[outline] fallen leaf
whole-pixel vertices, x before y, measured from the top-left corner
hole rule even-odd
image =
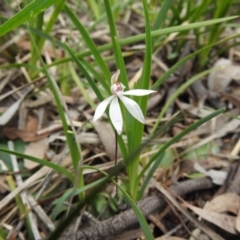
[[[235,226],[236,230],[240,233],[240,209],[238,205],[238,212],[236,219]],[[238,204],[239,206],[240,204],[240,198],[238,198]]]
[[[3,126],[7,124],[9,122],[19,109],[20,105],[26,96],[31,90],[32,92],[33,86],[29,85],[31,86],[27,86],[24,90],[21,97],[5,111],[0,117],[0,127],[1,125]]]
[[[114,132],[110,125],[102,121],[98,121],[96,122],[92,122],[93,125],[95,129],[99,135],[99,137],[110,159],[113,160],[115,159],[115,137]],[[119,146],[117,151],[118,153],[117,159],[118,158],[120,158],[120,155]]]
[[[30,115],[28,115],[27,118],[25,129],[25,131],[30,132],[36,132],[38,129],[38,119]]]
[[[163,98],[165,93],[163,90],[161,93],[157,93],[150,97],[147,103],[147,111],[151,110],[158,105],[159,105],[160,102]]]
[[[16,128],[11,128],[5,127],[2,132],[4,136],[5,136],[11,140],[17,139],[18,138],[22,140],[24,142],[30,142],[37,141],[44,138],[48,136],[51,132],[43,133],[45,134],[39,135],[37,134],[32,132],[28,132],[24,130],[20,130]]]
[[[47,138],[45,138],[38,141],[32,142],[27,146],[26,147],[24,153],[31,156],[36,157],[41,159],[44,158],[45,154],[48,149],[48,142]],[[38,163],[31,161],[27,159],[24,159],[24,165],[27,169],[31,169],[34,168],[39,165]]]
[[[237,194],[233,193],[226,193],[216,197],[210,202],[208,204],[205,209],[220,213],[226,212],[230,212],[237,215],[238,214],[238,210],[240,206],[239,199],[240,201],[240,197]]]
[[[227,86],[230,84],[233,79],[238,80],[240,80],[240,67],[236,65],[233,64],[229,59],[221,58],[214,64],[213,68],[219,68],[219,69],[210,73],[208,79],[208,89],[216,92],[220,92],[225,91]]]
[[[198,172],[202,173],[207,176],[211,178],[213,182],[214,183],[218,185],[222,185],[227,177],[227,173],[226,171],[216,170],[212,169],[207,171],[207,170],[204,169],[201,165],[196,162],[195,164],[194,162],[194,167]]]
[[[237,232],[235,228],[235,225],[236,217],[225,214],[223,214],[211,211],[204,209],[199,208],[191,205],[185,202],[184,201],[184,205],[190,209],[195,213],[204,219],[212,223],[228,232],[233,234],[237,234]]]

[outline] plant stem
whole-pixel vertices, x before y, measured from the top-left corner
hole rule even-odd
[[[118,148],[118,137],[116,129],[115,132],[115,168],[117,164],[117,160]],[[118,187],[116,184],[116,198],[118,202]],[[118,175],[116,172],[115,179],[116,183],[118,183]]]

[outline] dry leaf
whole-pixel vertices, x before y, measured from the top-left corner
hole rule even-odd
[[[46,137],[51,133],[49,132],[41,135],[37,135],[37,134],[32,132],[28,132],[24,130],[20,130],[16,128],[7,128],[7,127],[3,129],[3,135],[12,140],[19,138],[24,142],[30,142],[37,141]]]
[[[207,176],[211,178],[214,184],[221,185],[223,184],[227,176],[227,172],[225,171],[217,170],[213,170],[213,169],[206,171],[208,170],[206,170],[200,165],[196,162],[194,164],[195,171],[196,170],[201,173],[202,173]]]
[[[30,115],[28,115],[27,118],[25,129],[27,132],[36,132],[38,129],[38,119]]]
[[[151,110],[158,105],[159,105],[159,102],[163,99],[164,95],[165,92],[163,90],[161,93],[157,93],[150,97],[147,103],[147,111]]]
[[[240,206],[240,202],[239,204],[240,197],[237,194],[233,193],[226,193],[216,197],[207,205],[206,210],[209,210],[220,213],[226,212],[230,212],[237,215],[238,214],[238,210]]]
[[[213,68],[219,68],[219,69],[210,73],[208,79],[208,89],[216,92],[220,92],[225,91],[227,86],[230,84],[233,79],[238,80],[240,80],[240,67],[235,65],[228,59],[221,58],[214,64]]]
[[[44,158],[45,154],[48,149],[48,142],[47,138],[45,138],[38,141],[32,142],[26,147],[24,153],[31,156],[39,158]],[[25,159],[24,160],[24,165],[27,169],[31,169],[34,168],[39,165],[39,164],[29,160]]]
[[[236,230],[240,233],[240,208],[238,208],[238,214],[236,218],[235,226]],[[238,198],[238,205],[240,205],[240,198]]]
[[[23,89],[22,94],[22,96],[13,104],[0,116],[0,127],[1,125],[3,126],[7,124],[12,118],[19,109],[20,106],[22,102],[29,92],[32,91],[33,87],[33,86],[30,85]]]
[[[190,209],[198,215],[204,219],[212,223],[228,232],[233,234],[237,234],[237,232],[235,229],[235,225],[236,217],[231,216],[226,214],[222,214],[204,209],[198,208],[189,204],[185,202],[184,205]]]
[[[99,135],[99,139],[100,138],[110,159],[113,160],[115,159],[115,137],[114,132],[110,125],[102,121],[98,121],[96,122],[92,122],[93,125],[95,129]],[[118,154],[117,158],[120,158],[120,152],[118,147]]]

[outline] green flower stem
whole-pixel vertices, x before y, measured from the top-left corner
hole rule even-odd
[[[145,21],[145,29],[146,35],[145,42],[146,46],[144,62],[143,71],[141,78],[139,82],[139,87],[142,89],[148,89],[151,77],[152,49],[152,45],[151,30],[148,12],[147,7],[145,0],[142,0],[143,7],[144,11]],[[128,123],[130,127],[127,128],[129,139],[128,137],[128,142],[129,152],[133,152],[136,149],[141,145],[142,137],[143,135],[144,125],[132,117],[131,116],[130,124]],[[140,161],[140,155],[139,155],[131,161],[132,162],[125,167],[127,171],[129,180],[129,191],[132,198],[136,200],[138,196],[139,183],[140,179],[138,177],[138,168]],[[135,98],[136,102],[138,102],[142,110],[144,117],[146,114],[148,96],[144,96],[140,98]]]

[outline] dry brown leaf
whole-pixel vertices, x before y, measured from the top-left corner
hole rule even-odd
[[[115,137],[114,132],[110,125],[102,121],[98,121],[96,122],[92,122],[93,125],[95,129],[99,135],[99,137],[101,140],[107,153],[107,154],[111,160],[114,160],[115,158]],[[118,147],[118,154],[117,158],[120,158],[120,152]]]
[[[239,202],[240,198],[237,194],[233,193],[226,193],[216,197],[206,206],[206,210],[209,210],[220,213],[226,212],[230,212],[237,215],[239,210],[240,204]]]
[[[25,131],[30,132],[36,132],[38,129],[38,119],[30,115],[28,115],[27,118],[26,124]]]
[[[44,158],[45,154],[48,149],[48,142],[47,138],[45,138],[35,142],[31,142],[25,149],[24,153],[31,156],[39,158]],[[24,160],[24,165],[27,169],[31,169],[34,168],[39,165],[38,163],[25,159]]]
[[[3,135],[12,140],[19,138],[24,142],[30,142],[37,141],[41,139],[45,138],[51,133],[49,132],[41,135],[37,135],[37,134],[32,132],[28,132],[24,130],[20,130],[16,128],[7,128],[7,127],[3,129]]]
[[[240,208],[238,208],[238,214],[236,218],[235,226],[236,230],[240,233]],[[240,206],[240,198],[238,198],[238,203]]]
[[[185,202],[184,205],[190,209],[198,215],[204,219],[212,223],[228,232],[233,234],[237,234],[237,232],[235,228],[235,225],[236,217],[231,216],[226,214],[222,214],[204,209],[199,208],[191,205]]]

